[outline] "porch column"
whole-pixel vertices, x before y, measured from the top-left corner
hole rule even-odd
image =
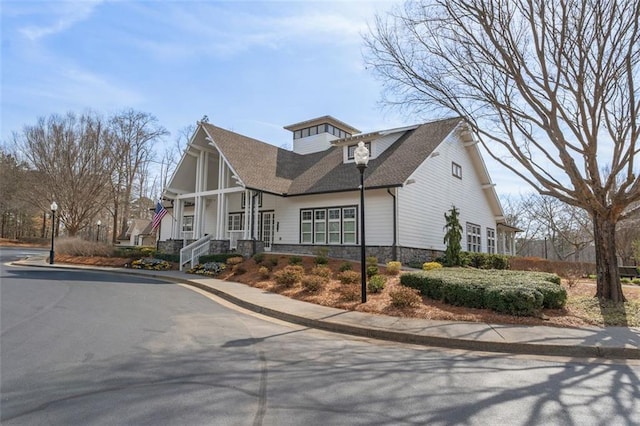
[[[203,200],[201,196],[195,196],[194,215],[194,233],[193,238],[196,240],[202,237],[202,232],[203,210],[204,212],[203,205]]]
[[[251,201],[251,195],[250,191],[245,189],[245,198],[244,231],[244,239],[251,239],[251,219],[252,221],[251,212],[251,207],[250,209]]]
[[[182,239],[182,225],[183,221],[184,201],[181,199],[176,199],[174,203],[175,213],[175,225],[173,233],[172,238],[177,239]]]

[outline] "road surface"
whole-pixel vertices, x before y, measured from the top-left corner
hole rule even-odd
[[[0,299],[0,369],[1,389],[0,424],[8,425],[464,425],[640,425],[640,364],[636,362],[591,362],[583,360],[500,355],[438,349],[364,339],[308,329],[245,312],[207,294],[183,286],[150,279],[98,272],[19,267],[3,264],[35,250],[2,248]]]

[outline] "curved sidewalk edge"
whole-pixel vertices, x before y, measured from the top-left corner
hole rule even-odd
[[[51,265],[35,260],[12,262],[16,265],[96,270],[113,273],[144,276],[193,286],[213,294],[248,310],[299,325],[334,332],[384,340],[429,346],[487,352],[606,359],[640,359],[640,329],[623,327],[606,327],[564,328],[540,326],[499,325],[482,323],[439,321],[410,318],[402,318],[344,310],[317,305],[292,299],[243,284],[211,278],[185,277],[186,273],[175,271],[153,271],[112,268],[89,267],[76,265]]]

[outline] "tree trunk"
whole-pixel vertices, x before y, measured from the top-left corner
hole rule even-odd
[[[607,300],[617,303],[626,301],[623,295],[618,266],[615,248],[615,232],[616,224],[607,217],[596,214],[593,215],[594,231],[594,239],[596,254],[597,291],[595,296],[601,300]]]

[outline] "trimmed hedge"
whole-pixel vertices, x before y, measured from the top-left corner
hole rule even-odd
[[[240,257],[237,253],[221,253],[217,254],[213,254],[203,255],[198,258],[198,263],[203,264],[212,262],[221,263],[226,263],[229,258]]]
[[[485,270],[458,268],[441,269],[403,274],[399,279],[402,285],[419,290],[421,294],[431,299],[440,300],[453,305],[474,308],[488,308],[495,311],[515,315],[534,315],[544,308],[558,309],[565,305],[567,298],[566,290],[560,284],[560,278],[554,274],[538,272],[529,272],[498,270]]]

